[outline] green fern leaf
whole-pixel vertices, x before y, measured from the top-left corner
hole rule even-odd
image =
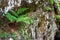
[[[60,15],[56,15],[57,22],[58,20],[60,23]]]
[[[19,17],[16,21],[16,22],[20,22],[21,21],[27,24],[30,24],[30,18],[28,17],[24,17],[23,16]]]
[[[7,19],[11,22],[15,21],[17,18],[13,16],[9,13],[6,14]]]
[[[18,8],[17,14],[21,14],[29,8],[20,8],[19,10]]]
[[[56,15],[56,18],[59,19],[60,19],[60,15]]]
[[[17,18],[16,22],[24,21],[25,20],[29,19],[29,17],[20,17],[18,18]]]
[[[23,22],[27,24],[30,24],[30,20],[28,19],[23,21]]]
[[[22,18],[23,17],[27,17],[27,14],[22,15],[18,16],[18,18],[21,17]]]
[[[47,6],[43,8],[43,11],[52,11],[52,8],[48,6]]]
[[[15,11],[11,10],[12,14],[17,17],[18,17],[18,15]]]
[[[0,33],[0,37],[7,37],[9,35],[5,33]]]
[[[54,2],[54,0],[49,0],[50,4],[53,4]]]

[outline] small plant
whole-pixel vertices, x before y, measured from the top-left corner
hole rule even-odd
[[[44,12],[48,11],[52,11],[52,8],[50,6],[47,6],[43,7],[43,9]]]
[[[17,12],[13,10],[11,10],[11,13],[8,12],[5,14],[7,19],[7,18],[9,21],[12,22],[12,23],[15,22],[15,23],[19,23],[18,27],[19,27],[19,31],[22,31],[22,32],[20,32],[20,35],[24,36],[24,39],[27,39],[28,36],[30,36],[28,35],[28,32],[23,32],[26,31],[28,28],[27,25],[28,25],[30,24],[33,23],[33,20],[31,18],[27,16],[27,14],[25,13],[28,10],[28,8],[20,8],[20,9],[19,8]],[[21,25],[20,23],[23,22],[24,24],[26,24],[26,28],[22,26]],[[24,30],[24,28],[26,29]],[[23,29],[21,30],[21,29]],[[21,34],[21,33],[23,33]],[[27,28],[27,29],[26,28]],[[22,34],[23,34],[23,35]],[[24,35],[25,35],[25,36]],[[26,37],[27,36],[27,37]]]
[[[56,19],[59,23],[60,21],[60,15],[56,15]]]
[[[11,22],[21,22],[21,21],[25,23],[30,24],[30,20],[31,20],[28,16],[27,18],[27,14],[23,13],[29,9],[27,8],[20,8],[20,10],[19,8],[17,12],[16,12],[12,10],[11,11],[12,13],[7,12],[6,15],[7,19]],[[12,15],[11,16],[11,14],[12,14]],[[21,14],[22,14],[22,15],[21,16]]]
[[[52,4],[54,3],[54,0],[49,0],[49,3]]]

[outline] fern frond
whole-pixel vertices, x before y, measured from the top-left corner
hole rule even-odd
[[[28,20],[30,18],[28,17],[21,17],[17,18],[16,22],[25,21],[23,20]]]
[[[6,33],[0,33],[0,37],[7,37],[9,35]]]
[[[14,16],[13,16],[9,13],[6,14],[7,19],[11,22],[15,21],[17,18]]]
[[[17,14],[21,14],[29,8],[20,8],[19,10],[18,8]]]
[[[17,17],[18,17],[18,15],[15,11],[11,10],[12,14]]]
[[[49,0],[50,4],[53,4],[54,2],[54,0]]]

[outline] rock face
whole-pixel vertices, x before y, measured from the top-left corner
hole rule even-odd
[[[56,32],[57,28],[55,21],[54,22],[55,19],[54,14],[55,16],[54,12],[48,13],[50,12],[44,12],[44,14],[42,13],[44,15],[41,15],[45,17],[42,17],[41,22],[40,20],[40,25],[38,29],[38,40],[50,40],[54,40],[54,36]],[[40,33],[40,37],[39,35]],[[45,35],[45,39],[44,37]],[[44,19],[45,19],[45,20],[44,21]],[[50,20],[50,21],[49,22],[49,20]],[[53,31],[53,29],[54,29],[54,30]],[[40,39],[40,38],[41,38],[42,39]]]

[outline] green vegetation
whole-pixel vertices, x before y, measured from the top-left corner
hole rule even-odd
[[[2,32],[0,33],[0,37],[14,36],[14,37],[12,37],[13,39],[16,40],[16,35],[18,34],[18,35],[23,36],[23,37],[25,40],[30,40],[31,37],[30,37],[32,33],[31,33],[32,32],[31,29],[35,30],[33,32],[36,32],[37,35],[38,35],[38,32],[35,31],[39,31],[40,32],[41,31],[42,32],[43,30],[46,31],[43,29],[43,27],[46,27],[44,26],[46,22],[47,23],[47,21],[49,21],[49,24],[48,25],[46,25],[48,27],[49,26],[50,27],[50,23],[51,23],[51,21],[53,21],[56,22],[56,24],[60,22],[60,2],[58,1],[57,0],[55,1],[55,0],[39,0],[38,2],[37,0],[32,0],[32,3],[28,3],[27,1],[25,5],[25,1],[24,0],[21,7],[19,6],[19,7],[13,7],[13,9],[10,10],[5,14],[4,19],[6,19],[7,22],[7,25],[6,22],[4,23],[4,20],[3,20],[3,23],[0,20],[1,24],[0,25],[1,27],[2,27],[0,31],[3,30],[4,31],[5,30],[6,32]],[[36,21],[36,25],[38,20],[36,21],[36,19],[39,19],[38,25],[36,27],[34,27],[35,25],[33,23],[35,23],[35,21]],[[8,4],[7,5],[6,4],[4,4],[2,9],[5,11],[4,8],[6,7],[4,5],[6,5],[7,6]],[[54,18],[52,17],[52,15],[57,19],[55,21]],[[0,3],[0,7],[2,7],[1,5],[3,4]],[[3,26],[1,26],[1,25],[4,25],[4,28],[3,28]],[[45,15],[46,12],[47,16]],[[18,10],[15,10],[15,8]],[[42,30],[40,30],[42,28]],[[6,31],[6,30],[8,30],[8,31]],[[7,34],[6,32],[8,32]],[[33,26],[33,27],[30,27]],[[28,12],[30,12],[28,13]],[[56,13],[54,14],[54,13]],[[51,19],[53,19],[51,20]],[[48,20],[46,21],[46,20]],[[53,23],[52,24],[53,25]],[[15,28],[17,28],[15,29]],[[5,29],[7,29],[5,30]],[[10,29],[12,29],[10,30]],[[37,30],[37,29],[39,29]],[[47,33],[48,34],[48,32]],[[6,0],[5,0],[6,1]],[[36,1],[37,1],[37,2]],[[29,14],[30,13],[30,14]],[[50,14],[51,13],[51,14]],[[51,16],[51,17],[50,16]],[[2,18],[3,19],[3,18]],[[34,20],[35,20],[35,21]],[[4,23],[4,24],[3,23]],[[60,25],[59,25],[60,26]],[[33,29],[34,28],[34,29]],[[47,29],[47,28],[46,28]],[[49,28],[48,28],[49,29]],[[3,30],[4,29],[4,30]],[[53,30],[52,30],[53,31]],[[52,33],[52,32],[51,32]],[[29,34],[30,34],[30,35]],[[37,38],[38,38],[38,37]]]
[[[33,19],[27,16],[26,12],[24,12],[28,10],[28,8],[20,8],[20,10],[19,8],[17,12],[13,10],[11,10],[11,13],[8,12],[5,14],[7,19],[11,22],[13,22],[11,23],[15,22],[20,24],[16,27],[19,27],[19,34],[21,34],[24,38],[26,40],[30,39],[29,38],[28,32],[26,31],[28,31],[28,27],[27,26],[32,23],[33,23]],[[26,25],[23,27],[23,26],[25,23]],[[23,24],[21,24],[22,21]]]
[[[48,11],[52,11],[52,8],[50,6],[47,6],[43,7],[43,9],[44,12]]]
[[[50,5],[51,4],[54,4],[54,0],[49,0]]]
[[[6,15],[7,19],[11,22],[23,22],[27,24],[30,24],[31,23],[30,19],[31,20],[27,15],[26,13],[23,13],[29,9],[27,8],[20,8],[20,10],[19,8],[17,12],[16,12],[12,10],[11,11],[12,13],[7,12]],[[21,14],[22,14],[22,15],[21,16]]]

